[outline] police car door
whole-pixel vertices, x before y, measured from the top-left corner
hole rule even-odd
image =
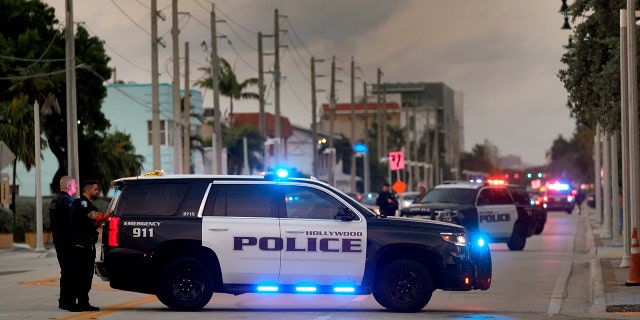
[[[514,224],[517,218],[517,210],[506,188],[502,187],[484,187],[479,193],[477,200],[477,206],[480,231],[485,233],[494,238],[499,239],[509,238],[512,233]]]
[[[344,221],[334,218],[342,208],[350,206],[329,190],[320,186],[291,182],[281,182],[279,185],[283,194],[280,211],[281,219],[281,230],[284,243],[279,283],[282,285],[306,283],[316,285],[360,285],[364,271],[364,265],[366,258],[366,223],[363,218],[359,216],[352,221]]]
[[[280,262],[280,251],[277,246],[280,238],[279,224],[277,216],[277,204],[275,200],[274,183],[270,181],[227,182],[221,183],[214,182],[210,187],[203,212],[202,235],[202,245],[211,248],[219,258],[223,283],[250,284],[259,282],[276,283],[278,278]]]

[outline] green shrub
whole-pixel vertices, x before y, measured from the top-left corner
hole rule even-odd
[[[13,231],[14,217],[13,212],[9,209],[3,206],[0,206],[0,233],[10,233]]]
[[[24,236],[24,232],[37,232],[36,206],[35,199],[25,197],[16,199],[16,212],[13,232],[15,241],[20,241]],[[50,218],[49,209],[51,198],[42,198],[42,215],[43,231],[50,231]]]

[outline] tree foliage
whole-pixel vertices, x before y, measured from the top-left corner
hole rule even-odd
[[[42,146],[48,146],[58,162],[58,169],[51,181],[52,192],[58,191],[60,177],[67,174],[67,134],[66,111],[66,98],[65,32],[61,30],[53,8],[37,0],[5,0],[0,3],[0,74],[7,76],[0,78],[0,100],[5,107],[8,102],[23,99],[32,105],[35,100],[39,102],[44,120],[41,127],[48,143]],[[106,96],[106,89],[102,83],[111,77],[111,69],[107,66],[110,59],[106,54],[103,41],[96,37],[90,36],[86,29],[78,24],[75,36],[76,87],[76,99],[78,122],[78,136],[80,175],[79,180],[110,176],[102,162],[108,157],[117,157],[112,153],[108,155],[97,149],[105,139],[116,138],[105,133],[111,126],[101,110],[102,101]],[[32,165],[29,158],[19,160],[29,169]],[[0,139],[8,138],[0,135]]]
[[[620,129],[620,89],[619,10],[625,7],[626,0],[574,0],[567,12],[571,19],[574,27],[561,61],[566,65],[566,69],[560,70],[558,76],[569,94],[570,102],[568,106],[579,125],[584,125],[590,128],[595,128],[596,123],[600,123],[607,132],[612,132]]]

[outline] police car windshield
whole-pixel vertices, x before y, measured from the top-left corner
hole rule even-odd
[[[469,204],[473,204],[475,200],[476,189],[462,188],[437,188],[430,190],[420,202],[421,203],[448,203]]]

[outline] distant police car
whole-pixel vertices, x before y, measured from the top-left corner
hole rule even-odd
[[[530,236],[535,227],[535,222],[531,216],[531,211],[518,210],[510,192],[505,186],[463,182],[438,185],[430,190],[418,204],[413,204],[401,210],[400,216],[421,218],[449,222],[461,225],[468,229],[472,234],[476,233],[485,235],[490,242],[506,242],[510,250],[523,250],[526,244],[526,238]]]
[[[464,227],[447,223],[376,215],[352,198],[324,183],[307,179],[283,179],[255,176],[216,176],[178,175],[172,176],[122,178],[114,181],[115,195],[108,208],[116,210],[103,230],[102,255],[95,265],[98,275],[116,289],[155,294],[162,303],[175,310],[199,310],[208,303],[214,292],[237,294],[262,292],[283,293],[350,294],[372,294],[383,307],[396,312],[415,312],[421,310],[429,301],[435,289],[457,291],[490,288],[492,267],[489,249],[480,238],[472,238]]]

